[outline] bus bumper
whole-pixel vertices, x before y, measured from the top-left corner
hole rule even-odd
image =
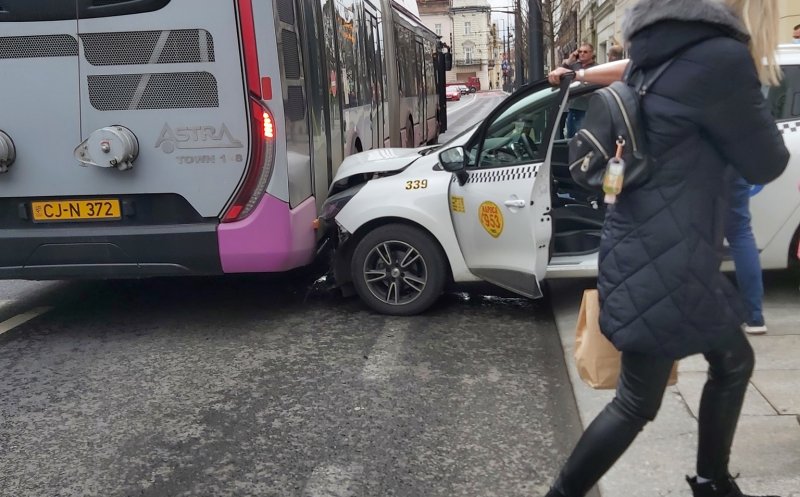
[[[77,226],[0,230],[0,279],[20,279],[39,280],[62,279],[108,279],[164,276],[220,274],[222,270],[219,256],[216,230],[219,222],[203,222],[190,224],[147,226]]]
[[[317,236],[313,224],[317,216],[317,209],[314,197],[308,198],[293,209],[285,202],[272,196],[267,193],[249,216],[242,221],[219,224],[219,251],[224,273],[273,272],[281,272],[307,265],[313,262],[317,247]]]

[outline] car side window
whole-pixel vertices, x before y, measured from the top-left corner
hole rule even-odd
[[[469,152],[469,166],[483,168],[504,167],[525,164],[545,159],[550,138],[545,136],[549,123],[558,109],[555,97],[557,90],[547,89],[532,94],[515,103],[493,119],[489,125],[481,143],[475,145]]]
[[[782,67],[784,75],[779,86],[767,89],[767,99],[769,107],[776,120],[795,120],[800,118],[800,65],[788,65]]]

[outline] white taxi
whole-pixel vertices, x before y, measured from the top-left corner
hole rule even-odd
[[[532,299],[542,296],[541,283],[546,278],[596,276],[598,247],[605,209],[601,196],[575,186],[570,177],[564,126],[569,99],[594,91],[597,87],[577,85],[555,89],[542,82],[522,88],[500,104],[486,119],[443,145],[418,149],[379,149],[347,157],[335,176],[330,196],[322,209],[321,220],[333,228],[336,249],[332,273],[339,285],[351,284],[361,299],[371,308],[385,314],[410,315],[423,312],[437,300],[448,284],[485,281]],[[796,191],[800,172],[800,154],[793,154],[786,172],[772,184],[754,187],[751,202],[754,230],[764,269],[782,269],[795,260],[800,229],[800,192]],[[800,152],[800,46],[781,47],[779,56],[786,75],[780,87],[770,89],[767,97],[789,149]]]

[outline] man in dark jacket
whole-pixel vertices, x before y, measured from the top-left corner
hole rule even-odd
[[[566,122],[566,134],[567,138],[574,136],[580,128],[588,107],[588,97],[575,98],[570,104]],[[564,60],[563,67],[576,71],[589,68],[596,65],[594,58],[594,47],[588,43],[583,43],[576,51],[571,54],[569,58]]]
[[[688,480],[695,497],[744,497],[727,471],[730,449],[754,361],[753,351],[740,327],[745,318],[739,294],[719,270],[727,204],[726,196],[733,168],[751,184],[765,184],[780,176],[790,157],[762,94],[756,65],[774,49],[775,43],[760,43],[765,53],[749,52],[749,32],[733,8],[741,0],[640,0],[626,15],[623,25],[624,38],[629,41],[630,64],[646,72],[674,58],[672,63],[641,100],[643,119],[649,150],[655,162],[649,181],[637,189],[624,190],[607,214],[601,236],[598,284],[601,302],[600,329],[622,353],[622,369],[615,398],[587,428],[547,497],[582,497],[611,466],[658,411],[674,360],[702,352],[710,365],[700,405],[697,476]],[[599,83],[613,80],[600,65],[594,75],[578,73],[579,80]],[[607,65],[621,76],[626,62]],[[555,70],[548,78],[557,81],[564,70]],[[773,8],[769,12],[777,12],[776,0],[762,0]],[[759,31],[760,42],[772,34]]]

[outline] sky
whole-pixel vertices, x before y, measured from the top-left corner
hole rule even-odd
[[[493,21],[497,24],[499,29],[505,29],[506,19],[510,22],[510,26],[513,32],[514,20],[513,15],[509,14],[493,12],[492,17]],[[514,10],[514,0],[488,0],[490,5],[494,9],[506,10],[510,11]]]

